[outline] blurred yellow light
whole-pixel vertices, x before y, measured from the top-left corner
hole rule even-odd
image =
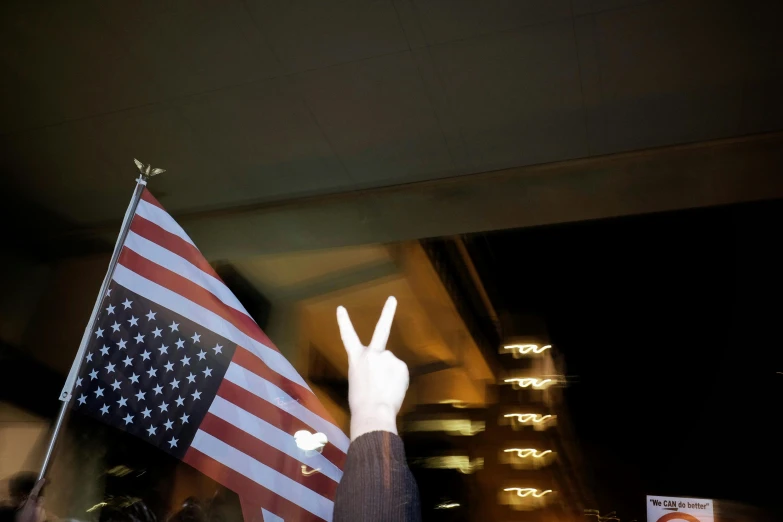
[[[554,491],[550,490],[545,490],[540,492],[534,488],[522,488],[514,487],[512,488],[504,488],[504,492],[516,492],[517,496],[524,498],[525,497],[532,496],[536,498],[540,498]]]
[[[416,432],[445,432],[455,435],[472,436],[485,430],[485,422],[481,421],[473,421],[469,419],[430,419],[428,420],[409,421],[405,426],[405,431]]]
[[[435,505],[435,509],[450,509],[460,507],[460,504],[455,502],[448,502],[446,503],[442,503],[436,506]]]
[[[512,352],[515,357],[523,355],[540,354],[547,350],[552,348],[552,345],[547,345],[541,346],[534,344],[512,344],[503,346],[503,350],[512,350]]]
[[[523,378],[522,378],[511,378],[503,380],[505,383],[509,383],[516,386],[523,388],[532,387],[535,389],[544,389],[550,386],[556,382],[554,379]]]
[[[541,458],[548,454],[553,452],[551,450],[547,450],[541,451],[535,449],[529,448],[520,449],[518,448],[512,448],[504,450],[505,453],[516,452],[518,457],[521,458],[533,457],[534,458]]]
[[[320,468],[315,468],[308,470],[306,465],[302,465],[301,467],[301,471],[303,475],[307,476],[311,475],[320,471]]]
[[[470,474],[479,469],[483,468],[484,458],[478,458],[471,460],[466,456],[444,456],[442,457],[432,457],[426,458],[420,461],[423,467],[433,469],[454,469],[464,474]]]
[[[469,405],[463,401],[459,400],[450,399],[446,400],[442,400],[438,402],[441,404],[449,404],[453,406],[451,407],[462,409],[467,408]]]
[[[511,418],[516,417],[517,422],[522,423],[527,423],[531,422],[537,424],[545,423],[553,418],[553,415],[549,415],[531,414],[533,413],[526,414],[522,414],[516,413],[514,414],[508,414],[504,415],[504,418]]]

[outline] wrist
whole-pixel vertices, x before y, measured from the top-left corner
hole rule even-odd
[[[369,411],[362,411],[352,412],[350,424],[350,437],[352,442],[362,435],[374,431],[387,431],[397,435],[396,415],[389,407],[377,407]]]

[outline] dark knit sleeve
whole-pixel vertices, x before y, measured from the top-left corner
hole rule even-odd
[[[338,522],[398,522],[421,521],[419,493],[415,480],[406,462],[404,446],[399,436],[385,431],[374,431],[361,436],[351,443],[347,455],[342,479],[337,489],[333,521]]]

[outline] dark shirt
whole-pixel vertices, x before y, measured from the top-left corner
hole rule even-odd
[[[384,431],[374,431],[361,436],[351,443],[347,455],[342,479],[337,489],[334,507],[334,522],[360,522],[364,521],[379,522],[417,522],[421,520],[419,493],[415,480],[406,462],[404,446],[402,441],[397,435]]]

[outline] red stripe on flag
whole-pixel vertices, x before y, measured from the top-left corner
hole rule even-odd
[[[165,211],[163,207],[147,188],[145,188],[142,193],[141,199]]]
[[[207,274],[222,282],[220,278],[196,247],[179,236],[167,231],[158,225],[137,214],[133,219],[130,228],[133,232],[181,257],[195,266]]]
[[[337,487],[337,483],[325,475],[317,472],[305,476],[302,471],[303,464],[288,454],[284,453],[211,413],[207,413],[199,428],[265,465],[273,469],[321,495],[333,500]],[[304,467],[310,470],[309,466]]]
[[[286,520],[312,522],[320,522],[322,519],[281,496],[265,488],[259,484],[191,447],[187,451],[182,461],[193,467],[229,489],[236,492],[241,498],[247,498],[252,504],[256,504]]]
[[[124,247],[119,259],[120,264],[144,278],[168,289],[214,313],[237,328],[245,334],[262,344],[274,350],[279,351],[250,317],[226,305],[217,297],[209,291],[176,273],[152,262],[128,248]]]
[[[237,346],[232,362],[276,385],[295,399],[296,399],[308,409],[333,424],[336,423],[314,394],[313,392],[302,386],[287,379],[270,368],[257,356],[251,352],[240,346]]]
[[[257,417],[277,427],[284,432],[292,434],[300,430],[306,430],[312,432],[313,428],[285,410],[285,404],[277,406],[259,397],[239,386],[225,379],[220,384],[217,395]],[[342,470],[345,461],[346,455],[332,443],[328,443],[323,449],[322,455],[336,466]]]

